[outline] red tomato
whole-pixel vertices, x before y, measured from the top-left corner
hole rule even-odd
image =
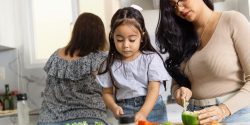
[[[139,122],[138,120],[138,125],[157,125],[159,124],[147,121],[140,120]]]
[[[147,121],[140,120],[139,122],[138,120],[138,125],[151,125],[151,123]]]

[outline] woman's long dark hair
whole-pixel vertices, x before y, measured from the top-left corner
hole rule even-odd
[[[171,76],[180,86],[184,86],[190,88],[191,88],[191,85],[189,80],[185,75],[181,69],[180,66],[182,62],[188,60],[194,53],[198,48],[200,44],[197,33],[192,23],[180,18],[180,17],[176,15],[175,8],[173,8],[170,4],[170,0],[160,0],[160,11],[158,23],[156,31],[156,45],[160,48],[160,52],[164,54],[168,52],[168,57],[165,61],[167,68],[168,71]],[[211,9],[213,10],[213,3],[209,0],[203,0],[206,5]]]
[[[94,14],[90,13],[82,13],[77,19],[74,26],[72,33],[72,36],[69,43],[68,44],[65,49],[65,55],[68,55],[73,56],[73,55],[76,51],[80,51],[79,52],[78,56],[82,57],[92,52],[97,52],[98,50],[102,50],[106,47],[107,43],[106,35],[104,25],[101,19],[101,18]]]
[[[110,47],[109,52],[106,63],[106,68],[105,66],[104,71],[100,71],[99,74],[102,74],[108,72],[106,71],[111,71],[111,67],[114,62],[114,60],[121,60],[121,55],[116,49],[114,41],[114,32],[116,29],[118,27],[122,25],[129,25],[133,26],[138,29],[141,35],[141,41],[142,41],[139,49],[143,54],[143,51],[149,51],[157,53],[157,52],[151,44],[149,36],[145,26],[144,18],[143,17],[139,10],[135,9],[131,7],[126,7],[116,11],[111,20],[111,27],[110,25],[111,30],[109,34],[109,39]],[[103,69],[103,64],[100,69]]]

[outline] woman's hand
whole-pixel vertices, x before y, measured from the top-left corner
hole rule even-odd
[[[230,111],[226,108],[224,104],[221,104],[223,105],[209,107],[199,111],[197,111],[199,115],[199,117],[198,117],[201,125],[202,124],[206,124],[210,123],[214,121],[221,122],[225,117],[229,115],[229,114],[226,113]],[[226,110],[228,111],[225,111]]]
[[[176,90],[174,94],[176,101],[179,105],[183,105],[183,100],[188,101],[189,101],[192,96],[192,94],[191,90],[185,87],[180,87],[180,88]]]
[[[111,109],[113,113],[113,115],[117,118],[121,117],[124,113],[122,107],[121,107],[117,105],[116,107],[115,105],[115,107]]]

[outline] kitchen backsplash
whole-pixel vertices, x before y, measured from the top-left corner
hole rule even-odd
[[[0,52],[0,57],[1,61],[0,62],[0,66],[4,73],[4,79],[0,79],[0,93],[4,93],[4,85],[8,83],[10,87],[10,91],[15,91],[20,92],[18,93],[24,92],[28,94],[28,102],[31,109],[36,109],[40,108],[42,100],[41,94],[45,86],[45,81],[46,75],[42,69],[43,68],[31,69],[25,69],[23,65],[23,57],[22,53],[20,53],[15,49],[11,50],[5,51]]]

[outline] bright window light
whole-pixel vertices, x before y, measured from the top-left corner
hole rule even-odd
[[[33,44],[34,50],[33,49],[34,54],[33,55],[35,60],[43,60],[48,58],[57,48],[65,46],[67,42],[68,43],[71,33],[72,13],[72,5],[71,0],[34,0],[32,1],[33,17],[33,22],[34,40]]]

